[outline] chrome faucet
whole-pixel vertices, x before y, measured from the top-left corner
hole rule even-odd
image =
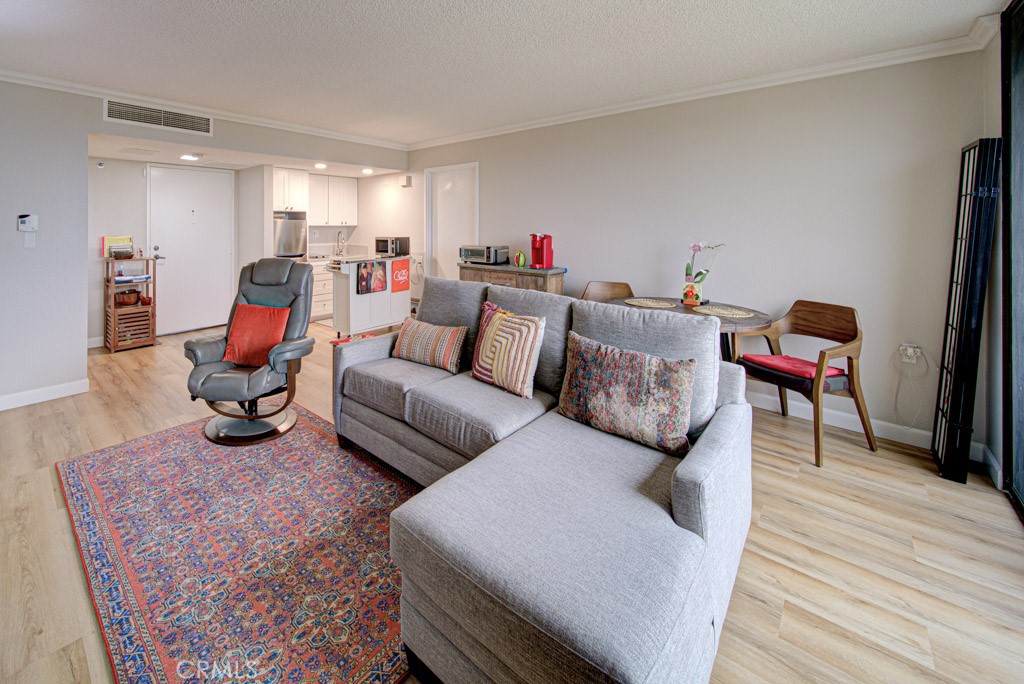
[[[336,241],[335,256],[344,256],[345,254],[347,239],[347,229],[341,227],[336,235]]]

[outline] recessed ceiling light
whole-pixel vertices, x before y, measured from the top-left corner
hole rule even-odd
[[[313,166],[317,169],[322,170],[327,168],[327,165],[324,163],[317,163]]]
[[[180,159],[184,161],[198,161],[203,155],[200,153],[193,153],[189,154],[184,154],[180,156]]]
[[[371,168],[363,168],[361,173],[369,175],[374,173],[374,170]]]

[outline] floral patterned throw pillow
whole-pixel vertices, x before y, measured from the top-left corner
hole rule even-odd
[[[690,449],[687,437],[696,365],[696,360],[671,360],[636,351],[624,350],[597,342],[570,331],[567,350],[567,369],[559,402],[559,413],[571,419],[676,456],[683,456]]]

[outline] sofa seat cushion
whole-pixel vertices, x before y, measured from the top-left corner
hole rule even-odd
[[[453,377],[446,370],[396,358],[390,358],[355,365],[345,370],[343,394],[398,420],[403,420],[407,392],[414,388],[446,378]]]
[[[405,403],[405,421],[418,431],[453,450],[472,459],[508,436],[541,416],[557,404],[557,400],[549,394],[535,389],[532,398],[519,397],[494,386],[476,380],[467,372],[415,388],[407,393]]]
[[[574,422],[552,411],[400,506],[391,516],[391,553],[406,579],[526,682],[600,682],[707,681],[714,649],[712,608],[708,590],[705,541],[674,523],[669,509],[672,474],[680,459]]]

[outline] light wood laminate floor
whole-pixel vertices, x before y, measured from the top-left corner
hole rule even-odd
[[[872,681],[1018,682],[1024,679],[1024,528],[1004,496],[976,475],[964,487],[941,480],[926,453],[883,441],[878,453],[867,452],[860,434],[827,428],[825,468],[814,468],[811,428],[807,421],[755,410],[753,519],[713,675],[714,682]],[[57,461],[210,415],[203,402],[190,402],[184,382],[190,367],[180,347],[189,334],[163,338],[159,346],[110,355],[99,349],[89,353],[89,393],[0,413],[0,682],[16,684],[113,681],[53,465]],[[331,419],[331,329],[313,325],[318,344],[299,375],[297,402],[326,418]]]

